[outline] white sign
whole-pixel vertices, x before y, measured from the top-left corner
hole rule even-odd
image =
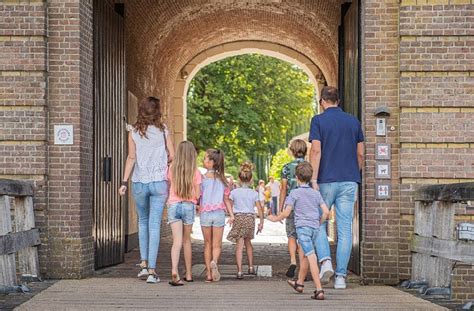
[[[390,199],[391,197],[391,185],[387,183],[377,183],[376,186],[376,199]]]
[[[377,162],[376,165],[376,178],[386,179],[390,179],[391,175],[390,167],[390,163],[388,162]]]
[[[390,160],[391,156],[390,144],[384,143],[379,143],[377,144],[376,145],[376,151],[375,158],[378,160]]]
[[[73,143],[73,125],[55,125],[54,128],[54,144],[57,145],[72,145]]]

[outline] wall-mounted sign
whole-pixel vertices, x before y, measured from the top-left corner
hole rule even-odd
[[[73,125],[55,125],[54,128],[54,144],[57,145],[72,145],[73,143]]]
[[[376,173],[375,177],[377,178],[384,179],[390,179],[391,177],[391,175],[390,162],[376,162]]]
[[[377,143],[376,146],[375,159],[378,160],[390,160],[391,158],[391,149],[390,144],[384,143]]]
[[[391,185],[388,183],[376,183],[375,187],[376,187],[375,191],[376,197],[376,199],[382,200],[391,199]]]

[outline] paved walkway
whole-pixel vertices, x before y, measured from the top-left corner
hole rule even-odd
[[[168,285],[170,274],[170,243],[161,243],[158,264],[158,272],[162,280],[160,284],[147,284],[143,281],[136,279],[136,269],[133,265],[138,261],[139,255],[137,250],[127,254],[125,263],[97,271],[96,277],[83,280],[61,280],[20,306],[15,310],[99,310],[122,309],[139,310],[172,308],[176,309],[205,310],[245,310],[249,309],[268,310],[315,310],[319,309],[344,310],[443,310],[443,308],[388,286],[360,286],[358,277],[353,275],[349,277],[349,286],[347,290],[335,290],[329,285],[325,288],[327,301],[317,301],[309,299],[314,289],[311,282],[306,282],[305,294],[296,294],[286,283],[284,274],[286,270],[289,258],[284,244],[255,244],[255,265],[272,265],[272,278],[246,276],[244,280],[235,280],[235,263],[233,247],[229,242],[224,244],[221,265],[222,271],[227,271],[219,283],[203,283],[203,276],[198,273],[194,275],[195,282],[186,284],[182,287],[174,288]],[[193,270],[197,271],[203,262],[202,249],[202,242],[196,241],[193,245]]]

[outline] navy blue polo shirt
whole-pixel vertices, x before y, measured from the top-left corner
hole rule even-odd
[[[316,140],[321,141],[321,158],[318,176],[318,183],[343,182],[348,182],[348,181],[360,183],[361,179],[358,163],[357,154],[357,143],[365,141],[360,122],[353,116],[344,112],[338,107],[330,107],[321,114],[316,115],[312,118],[309,136],[309,141]]]

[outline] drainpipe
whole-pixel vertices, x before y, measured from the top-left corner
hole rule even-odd
[[[46,197],[45,215],[46,223],[46,229],[45,229],[48,241],[49,241],[49,217],[50,195],[49,179],[50,157],[50,147],[49,143],[50,121],[49,96],[49,79],[50,75],[49,64],[49,55],[50,57],[49,48],[49,10],[50,0],[46,0],[45,3],[45,42],[46,46],[45,59],[45,92],[44,96],[45,104],[45,120],[46,118],[45,127],[46,155],[46,162],[45,179],[46,189],[45,193]],[[48,256],[50,252],[49,246],[47,250]],[[47,268],[47,272],[49,272],[49,268]]]

